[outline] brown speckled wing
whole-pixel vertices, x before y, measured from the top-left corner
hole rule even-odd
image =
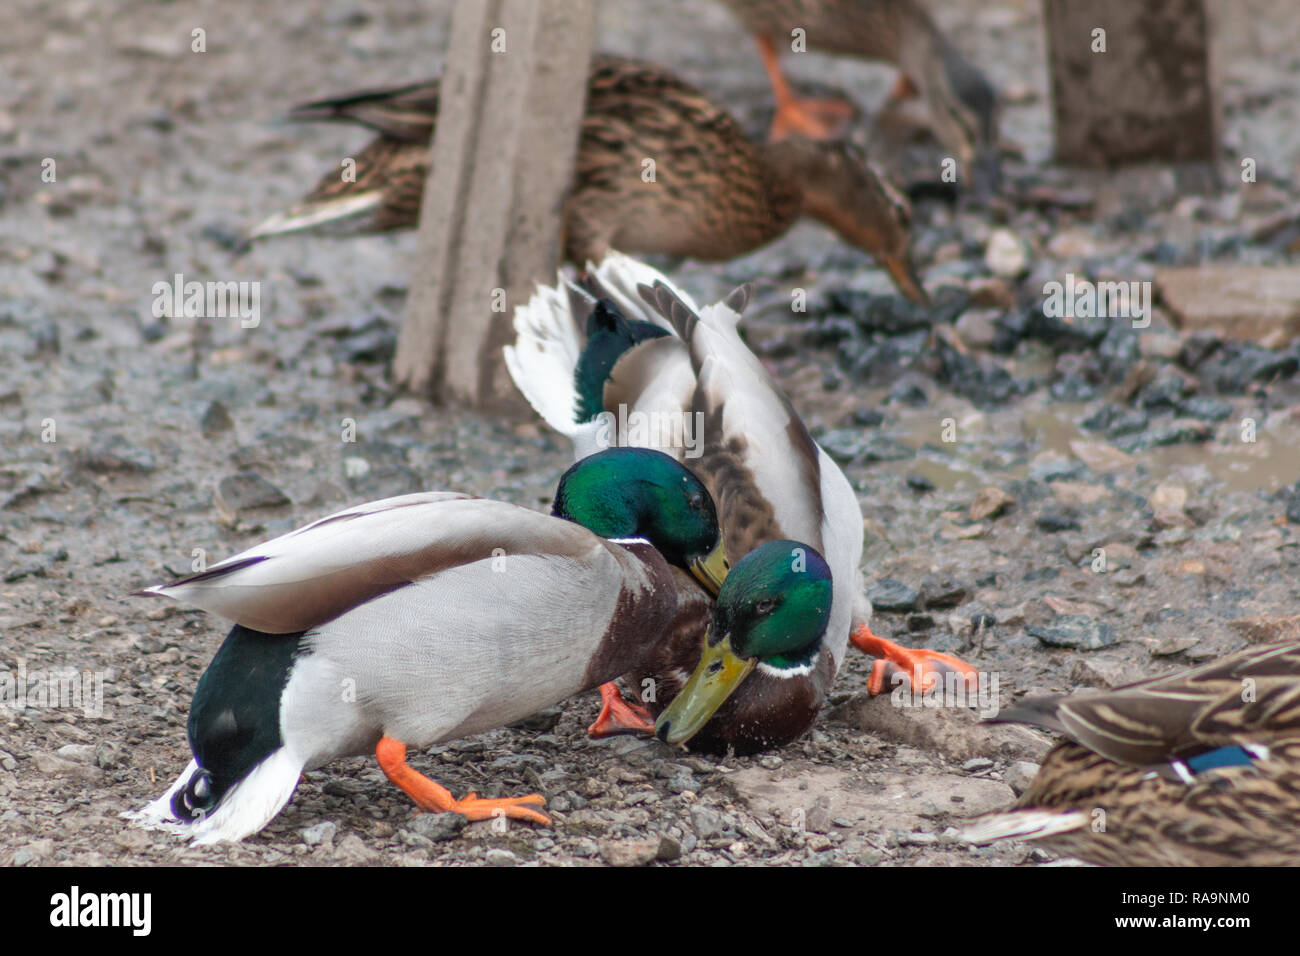
[[[1187,670],[1109,691],[1062,698],[1031,699],[1000,713],[997,721],[1029,723],[1053,730],[1114,761],[1142,767],[1214,747],[1237,743],[1269,743],[1275,740],[1300,737],[1300,642],[1283,642],[1248,649]]]

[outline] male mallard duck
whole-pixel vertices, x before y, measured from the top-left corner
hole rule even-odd
[[[507,367],[516,385],[546,422],[573,441],[577,458],[612,444],[653,446],[676,457],[698,474],[716,500],[727,553],[739,558],[771,540],[802,540],[824,557],[835,583],[824,641],[746,670],[743,657],[725,664],[735,682],[716,686],[695,679],[696,693],[675,698],[697,670],[712,667],[712,655],[702,660],[698,635],[683,629],[658,644],[644,667],[627,674],[638,689],[651,678],[660,736],[701,749],[746,752],[787,743],[809,729],[830,687],[849,640],[881,658],[872,676],[872,691],[878,693],[896,667],[910,674],[973,670],[951,656],[905,648],[872,636],[859,566],[863,547],[862,517],[854,491],[840,468],[813,440],[785,394],[742,340],[736,327],[749,295],[745,286],[720,303],[701,309],[657,271],[617,252],[589,270],[583,289],[561,278],[556,287],[542,287],[515,314],[516,343],[505,350]],[[696,606],[694,615],[705,618],[708,607]]]
[[[240,839],[263,828],[289,800],[302,772],[341,756],[374,751],[385,774],[423,810],[454,811],[475,820],[498,814],[546,824],[540,795],[501,799],[460,798],[406,765],[406,748],[427,746],[502,726],[634,668],[675,620],[679,589],[703,593],[696,579],[714,592],[726,572],[715,508],[702,482],[670,457],[647,449],[613,449],[578,462],[561,477],[552,517],[509,504],[452,493],[413,494],[366,504],[334,514],[228,559],[199,574],[143,591],[180,600],[236,622],[197,686],[186,727],[194,759],[166,793],[134,816],[147,825],[173,824],[201,842]],[[692,621],[698,639],[705,626]]]
[[[1034,724],[1064,734],[1013,809],[977,820],[962,835],[980,844],[1006,838],[1037,840],[1059,852],[1101,865],[1244,865],[1261,866],[1300,865],[1300,643],[1291,641],[1246,649],[1210,663],[1109,691],[1028,701],[999,715],[996,721]]]
[[[901,73],[893,97],[920,94],[928,106],[937,138],[956,154],[963,170],[971,170],[977,190],[983,195],[996,186],[998,175],[998,95],[981,71],[968,62],[938,28],[920,0],[721,0],[735,16],[755,37],[778,104],[771,134],[774,139],[794,134],[817,137],[829,136],[847,120],[851,112],[843,102],[798,98],[780,71],[777,42],[788,43],[795,28],[803,29],[807,49],[897,63]]]
[[[603,259],[610,249],[721,261],[747,253],[783,235],[804,214],[819,220],[884,266],[900,290],[913,301],[927,301],[910,259],[910,207],[905,197],[881,177],[855,145],[795,138],[779,143],[753,143],[731,115],[701,92],[656,65],[600,55],[593,63],[573,182],[564,208],[565,258],[578,265]],[[428,167],[429,146],[438,111],[439,80],[350,95],[301,105],[290,113],[295,120],[341,120],[366,126],[380,135],[356,157],[355,181],[345,181],[338,172],[329,173],[301,203],[253,228],[250,239],[323,226],[366,232],[416,227]]]

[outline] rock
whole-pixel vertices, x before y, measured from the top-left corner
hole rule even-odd
[[[1208,396],[1193,396],[1180,403],[1177,409],[1179,415],[1209,422],[1217,422],[1224,421],[1232,415],[1233,409],[1229,402]]]
[[[200,418],[200,429],[205,438],[210,439],[233,428],[234,422],[225,404],[218,400],[214,400],[207,405]]]
[[[1053,495],[1060,504],[1068,508],[1084,507],[1094,504],[1110,495],[1110,491],[1105,486],[1089,484],[1082,482],[1058,481],[1051,484],[1051,490]]]
[[[957,321],[955,327],[963,343],[970,348],[986,350],[992,347],[997,337],[998,329],[996,322],[997,312],[986,310],[974,310],[964,313]]]
[[[1116,441],[1116,445],[1125,452],[1132,452],[1152,447],[1158,447],[1178,444],[1206,442],[1213,437],[1213,430],[1209,424],[1191,419],[1178,419],[1142,434],[1129,436]]]
[[[921,594],[915,589],[893,579],[882,578],[868,588],[868,596],[874,608],[883,611],[910,611],[916,608]]]
[[[267,508],[278,508],[291,504],[290,499],[277,487],[255,472],[246,471],[223,477],[218,484],[215,503],[219,511],[226,515],[236,517],[243,511]]]
[[[697,837],[702,840],[706,840],[721,834],[724,829],[724,821],[720,813],[708,807],[700,805],[691,806],[691,819],[693,828]]]
[[[1036,638],[1043,644],[1048,646],[1091,650],[1111,646],[1118,642],[1113,628],[1108,624],[1097,622],[1085,615],[1070,615],[1059,618],[1051,624],[1027,628],[1027,633]]]
[[[978,309],[1001,311],[1010,310],[1014,305],[1014,295],[1009,285],[1004,279],[984,277],[971,280],[967,286],[971,299],[971,303],[976,309],[963,314],[956,325],[961,332],[961,320],[972,313],[978,314]],[[975,342],[967,338],[963,331],[963,340],[974,347]]]
[[[1070,670],[1070,678],[1079,683],[1090,687],[1107,688],[1118,687],[1140,679],[1146,675],[1136,668],[1123,662],[1104,658],[1090,657],[1077,659]]]
[[[308,846],[331,845],[337,832],[337,824],[331,821],[324,821],[298,831],[304,843]]]
[[[1195,524],[1184,511],[1187,501],[1187,491],[1185,487],[1173,480],[1167,479],[1158,486],[1149,500],[1153,513],[1153,520],[1158,528],[1191,527]]]
[[[976,773],[990,769],[994,766],[994,761],[984,757],[975,757],[965,761],[962,765],[962,769],[969,773]]]
[[[1250,644],[1262,644],[1276,641],[1293,640],[1300,638],[1300,615],[1282,616],[1257,615],[1228,621],[1228,626]]]
[[[994,275],[1004,278],[1013,279],[1025,274],[1029,268],[1029,253],[1027,244],[1014,233],[1006,229],[996,229],[991,234],[985,249],[984,260],[985,264]]]
[[[373,861],[376,854],[356,833],[346,835],[334,848],[332,856],[336,862],[346,865],[364,865]]]
[[[804,827],[808,832],[823,834],[830,832],[833,824],[831,801],[828,796],[824,795],[817,798],[808,809],[805,816]]]
[[[888,404],[906,404],[913,407],[925,407],[930,400],[923,386],[918,382],[910,378],[898,380],[890,389],[886,398]]]
[[[977,495],[969,510],[969,516],[972,521],[980,521],[1000,515],[1006,508],[1015,503],[1015,499],[1008,493],[998,488],[989,486],[982,489]]]
[[[103,776],[102,771],[89,764],[48,753],[37,753],[32,757],[32,761],[38,771],[47,775],[64,778],[83,784],[95,783]]]
[[[600,839],[598,845],[600,854],[609,865],[617,867],[631,867],[645,865],[657,860],[660,844],[659,839],[626,840]]]
[[[964,761],[977,757],[1002,757],[1040,760],[1051,746],[1043,736],[1025,726],[981,724],[977,710],[953,706],[896,706],[890,692],[873,697],[861,692],[830,711],[830,720],[846,723],[895,743],[943,754],[953,760]],[[904,693],[900,695],[903,704],[910,704],[910,696]]]
[[[507,849],[501,848],[493,848],[486,851],[484,856],[484,860],[487,865],[497,867],[508,867],[518,865],[520,858],[515,853]]]
[[[1003,781],[1010,787],[1017,797],[1021,796],[1029,787],[1040,768],[1039,764],[1027,761],[1014,761],[1003,775]]]
[[[681,857],[683,853],[683,848],[681,842],[671,835],[665,834],[660,837],[658,848],[656,855],[656,859],[662,861],[670,861],[675,860]]]
[[[1070,440],[1069,445],[1072,452],[1094,473],[1102,474],[1131,468],[1135,462],[1132,457],[1112,446],[1103,443],[1080,440]]]
[[[14,851],[13,860],[13,866],[24,866],[43,861],[52,856],[54,851],[54,841],[50,837],[34,841]]]
[[[1093,257],[1097,254],[1097,245],[1090,235],[1081,229],[1066,229],[1056,233],[1046,244],[1046,251],[1055,258],[1077,260]]]
[[[94,764],[96,747],[89,744],[67,744],[58,748],[55,752],[57,756],[81,763]]]
[[[1048,533],[1056,533],[1068,530],[1081,530],[1081,526],[1077,515],[1067,509],[1045,511],[1037,517],[1035,523],[1038,528]]]
[[[851,416],[851,421],[856,425],[864,427],[878,427],[884,422],[885,416],[883,412],[878,409],[872,408],[861,408],[854,411]]]
[[[120,434],[110,433],[95,437],[89,449],[81,452],[79,464],[83,467],[98,474],[124,473],[146,474],[156,470],[156,463],[152,453],[133,444]]]
[[[1170,312],[1184,330],[1209,330],[1225,338],[1279,345],[1300,334],[1300,268],[1293,266],[1198,265],[1194,267],[1157,270],[1155,278],[1156,289]]]
[[[936,487],[932,481],[924,475],[917,473],[908,473],[904,479],[909,488],[920,493],[926,493],[935,490]]]
[[[966,599],[967,589],[952,575],[945,572],[927,574],[921,582],[920,593],[921,599],[927,608],[953,607],[962,603]]]
[[[436,843],[452,839],[459,835],[467,825],[467,818],[461,814],[450,812],[443,813],[420,813],[406,825],[406,829]]]

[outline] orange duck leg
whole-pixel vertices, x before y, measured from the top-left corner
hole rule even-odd
[[[538,793],[513,798],[483,799],[473,792],[461,800],[454,799],[449,790],[410,767],[406,762],[406,745],[391,737],[383,737],[376,748],[376,756],[381,768],[390,781],[410,797],[421,810],[432,812],[452,812],[464,815],[471,821],[489,820],[501,812],[508,818],[548,825],[552,821],[534,807],[545,806],[545,799]]]
[[[945,675],[953,673],[963,675],[970,690],[975,689],[979,674],[973,667],[955,656],[933,650],[904,648],[896,643],[877,636],[863,623],[850,634],[851,643],[860,650],[876,658],[868,684],[868,693],[874,696],[890,691],[897,683],[894,675],[902,673],[914,686],[919,677],[921,686],[915,691],[923,691],[936,679],[942,686]]]
[[[856,106],[844,100],[836,99],[798,97],[781,71],[774,42],[770,36],[758,36],[757,41],[759,52],[772,85],[776,106],[776,111],[769,136],[773,142],[795,135],[800,135],[814,139],[833,139],[841,135],[857,113]]]

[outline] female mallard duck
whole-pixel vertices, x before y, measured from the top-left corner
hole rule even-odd
[[[702,483],[674,459],[649,449],[614,449],[576,463],[560,480],[553,517],[513,505],[451,493],[413,494],[353,507],[237,555],[197,575],[144,591],[180,600],[236,622],[198,684],[186,726],[194,759],[166,793],[134,816],[146,825],[173,825],[201,842],[240,839],[263,828],[288,802],[302,773],[338,757],[374,751],[385,774],[423,810],[453,811],[477,820],[499,814],[545,824],[539,795],[502,799],[460,798],[406,765],[407,746],[425,747],[507,724],[639,665],[661,633],[672,629],[680,591],[715,591],[726,571],[715,508]],[[759,574],[757,589],[740,600],[775,600],[761,584],[778,578]],[[705,627],[693,620],[697,641]]]
[[[968,62],[938,28],[920,0],[721,0],[755,37],[778,104],[771,134],[774,140],[793,134],[817,137],[830,136],[850,118],[851,109],[842,101],[807,99],[796,97],[780,69],[776,42],[786,42],[796,28],[803,30],[808,49],[897,63],[901,73],[893,97],[920,94],[928,106],[937,138],[957,155],[963,170],[971,170],[977,190],[984,195],[996,187],[998,176],[998,99],[995,91],[981,71]]]
[[[856,496],[843,472],[812,438],[785,394],[742,340],[736,328],[749,291],[743,287],[723,302],[701,309],[655,270],[624,255],[613,254],[591,268],[582,288],[562,280],[555,288],[542,287],[515,314],[516,343],[505,350],[507,367],[518,388],[550,426],[571,438],[578,458],[608,445],[643,445],[670,453],[697,473],[716,500],[727,553],[739,557],[772,540],[802,540],[824,557],[835,583],[824,642],[747,668],[733,641],[723,671],[733,679],[725,684],[690,677],[713,667],[714,656],[702,658],[698,635],[685,628],[659,643],[643,666],[627,673],[636,688],[652,686],[660,736],[701,749],[748,752],[789,742],[809,729],[841,663],[852,631],[854,643],[879,657],[870,687],[877,694],[897,667],[907,674],[973,670],[951,656],[901,647],[872,636],[859,566],[863,547],[862,519]],[[706,602],[680,612],[706,618]],[[604,687],[607,702],[616,693]]]
[[[1300,643],[1291,641],[1250,648],[1188,670],[1104,692],[1031,700],[1000,714],[997,720],[1032,724],[1064,734],[1069,740],[1057,744],[1013,809],[976,820],[962,836],[979,844],[1007,838],[1037,840],[1060,852],[1100,865],[1246,865],[1259,866],[1300,865]]]
[[[721,261],[747,253],[783,235],[804,214],[819,220],[884,266],[901,292],[914,301],[927,301],[910,259],[910,206],[900,192],[880,177],[855,145],[793,138],[781,143],[753,143],[731,115],[701,92],[655,65],[600,55],[594,59],[572,184],[564,213],[564,255],[577,266],[602,259],[612,249]],[[362,93],[306,104],[290,113],[297,120],[344,120],[374,129],[380,135],[357,156],[354,182],[329,173],[300,204],[259,224],[248,236],[252,239],[321,226],[365,232],[412,228],[417,224],[429,159],[429,146],[438,111],[439,81]],[[653,178],[646,178],[646,158],[654,160]]]

